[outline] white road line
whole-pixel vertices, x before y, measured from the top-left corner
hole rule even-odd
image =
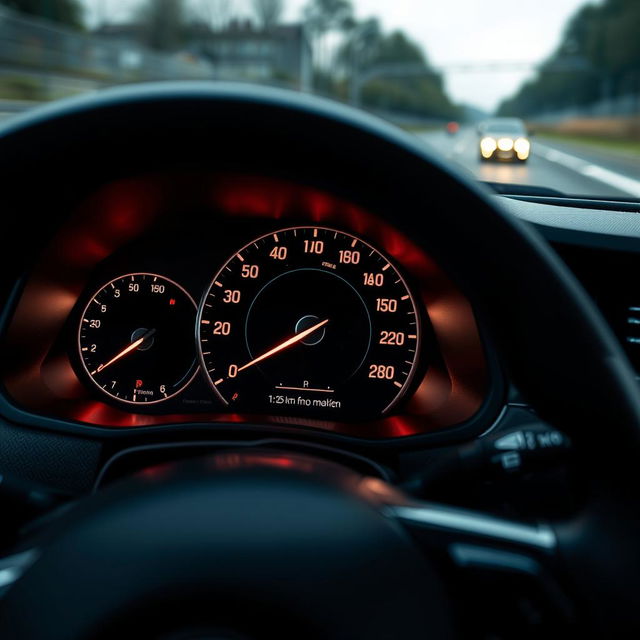
[[[640,197],[640,181],[620,174],[605,168],[571,155],[546,146],[536,142],[533,146],[534,153],[549,161],[565,166],[583,175],[616,188],[633,196]]]
[[[609,184],[634,196],[640,197],[640,181],[627,177],[596,165],[591,165],[584,170],[584,174],[595,179]]]

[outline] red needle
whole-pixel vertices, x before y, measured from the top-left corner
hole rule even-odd
[[[106,363],[100,365],[90,374],[92,375],[102,371],[131,352],[139,347],[144,342],[155,333],[155,329],[151,329],[138,339],[131,343],[110,360]]]
[[[236,370],[239,372],[244,370],[262,361],[303,340],[309,335],[325,325],[330,321],[326,319],[313,326],[293,336],[254,359]]]

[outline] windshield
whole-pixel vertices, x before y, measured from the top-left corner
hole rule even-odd
[[[436,155],[444,157],[481,181],[536,186],[570,195],[640,199],[640,2],[633,0],[449,0],[445,3],[417,0],[119,0],[0,0],[0,119],[6,119],[39,103],[124,83],[166,80],[238,81],[278,86],[328,97],[378,115],[411,132]],[[522,135],[518,142],[482,140],[483,133]],[[515,122],[486,122],[492,118],[518,118]]]

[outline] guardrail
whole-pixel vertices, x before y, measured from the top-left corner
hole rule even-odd
[[[580,118],[595,118],[629,116],[640,115],[640,93],[638,94],[628,94],[616,97],[604,99],[588,105],[573,106],[557,110],[551,110],[541,113],[534,117],[528,118],[529,121],[545,124],[555,124],[562,121]]]
[[[0,100],[0,113],[9,114],[19,113],[28,109],[36,106],[41,103],[34,101],[12,100]]]
[[[141,80],[201,79],[212,77],[213,71],[210,63],[187,52],[172,55],[158,53],[132,41],[120,41],[61,28],[45,20],[24,17],[6,8],[0,7],[0,68],[29,71],[34,70],[68,76],[77,76],[111,83]]]

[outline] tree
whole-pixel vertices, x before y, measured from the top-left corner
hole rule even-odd
[[[0,4],[22,13],[46,19],[68,26],[75,28],[83,28],[83,10],[82,6],[78,0],[0,0]]]
[[[377,18],[373,17],[359,22],[354,21],[350,28],[346,39],[339,51],[338,59],[348,76],[353,76],[358,72],[369,67],[378,52],[383,35],[380,23]]]
[[[636,0],[605,0],[600,4],[588,4],[579,9],[568,21],[561,42],[554,52],[540,67],[536,78],[524,83],[514,95],[502,103],[499,109],[499,114],[521,116],[536,115],[542,112],[590,104],[604,98],[640,91],[640,5]]]
[[[354,22],[352,5],[350,0],[310,0],[303,10],[303,20],[307,30],[311,37],[313,54],[315,62],[318,67],[325,68],[329,66],[329,51],[327,45],[327,36],[333,32],[347,33],[352,27]]]
[[[445,92],[441,76],[430,67],[425,54],[421,47],[399,30],[384,35],[378,22],[374,17],[354,25],[349,38],[342,47],[338,57],[348,72],[351,89],[351,101],[357,105],[360,101],[365,107],[439,118],[460,117],[459,108],[452,104]],[[411,74],[406,76],[406,68],[411,68]],[[393,73],[394,69],[398,70],[397,74]]]
[[[264,29],[268,29],[278,24],[282,17],[284,10],[284,0],[252,0],[252,5],[254,14],[260,26]]]
[[[191,6],[193,16],[204,22],[209,27],[215,30],[222,30],[228,25],[236,13],[236,7],[233,0],[199,0],[197,3],[193,2]]]
[[[185,16],[183,0],[147,0],[141,10],[141,19],[146,28],[146,36],[147,44],[152,48],[163,51],[172,51],[178,49],[183,39],[185,23]]]
[[[310,0],[303,10],[303,18],[309,29],[313,32],[323,34],[333,30],[341,30],[352,23],[353,17],[353,9],[350,0]]]

